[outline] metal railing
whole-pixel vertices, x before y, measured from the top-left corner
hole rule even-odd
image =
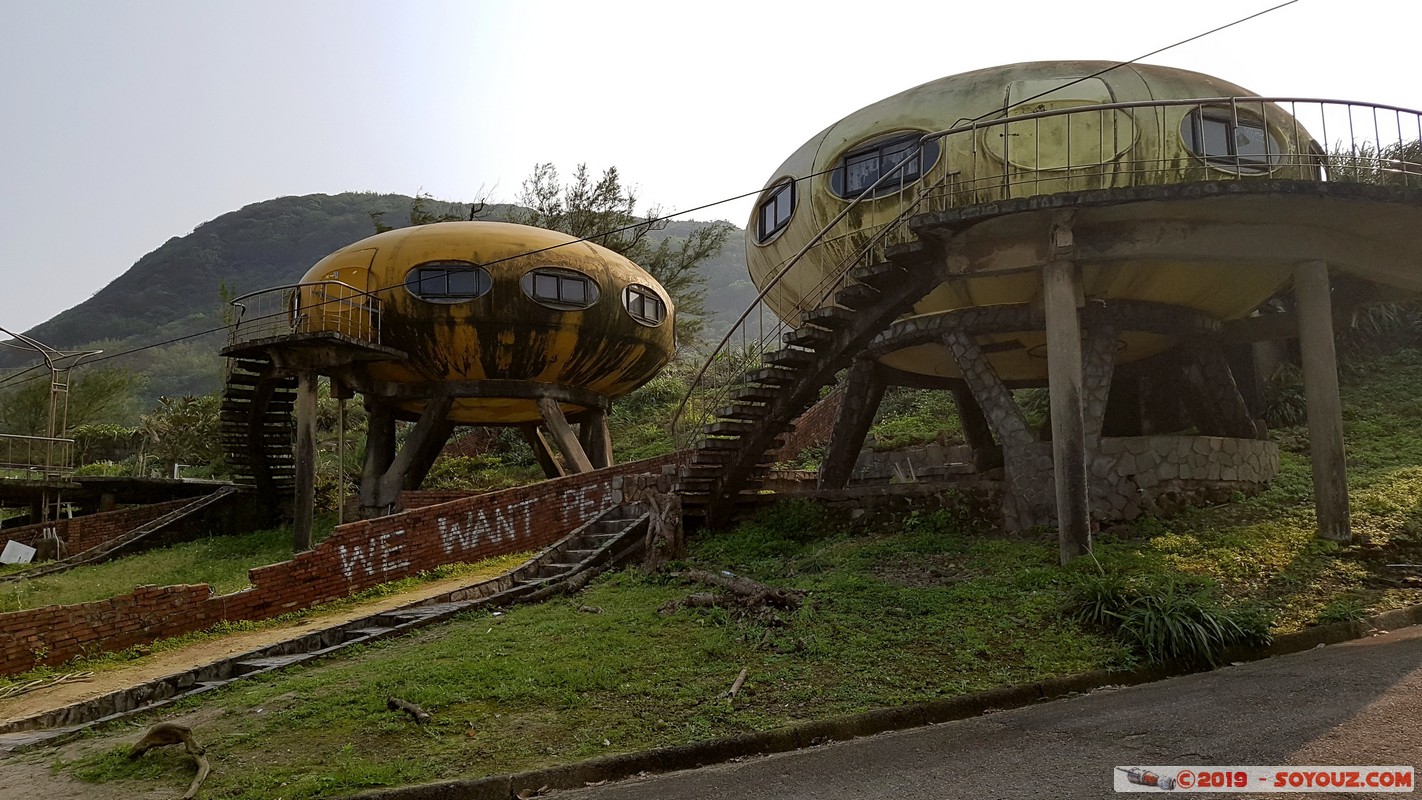
[[[12,477],[54,478],[66,476],[74,471],[75,439],[63,438],[0,434],[0,471],[11,473],[24,473]]]
[[[1009,111],[994,119],[970,122],[923,136],[917,148],[853,200],[801,248],[771,271],[759,294],[710,352],[686,392],[672,422],[673,438],[683,452],[703,438],[702,429],[732,398],[769,350],[781,348],[785,335],[799,327],[808,313],[829,304],[857,266],[883,262],[885,247],[915,239],[906,222],[912,216],[1022,197],[1112,188],[1228,180],[1291,179],[1422,187],[1422,112],[1399,107],[1310,98],[1223,97],[1114,103],[1015,113]],[[905,166],[923,158],[925,144],[937,142],[938,158],[915,182],[899,178]],[[813,278],[810,290],[797,294],[786,278]],[[813,206],[806,201],[799,213],[808,213]],[[897,184],[896,193],[881,193]]]
[[[234,346],[251,342],[311,333],[332,333],[374,344],[381,344],[382,301],[371,293],[331,279],[264,289],[237,297],[230,304],[238,311],[230,329],[229,345]]]

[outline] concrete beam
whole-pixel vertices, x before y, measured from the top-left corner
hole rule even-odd
[[[1078,315],[1079,279],[1074,265],[1067,261],[1051,261],[1043,269],[1043,296],[1047,338],[1048,372],[1053,444],[1053,455],[1060,554],[1062,564],[1091,551],[1086,436],[1083,407],[1083,382],[1081,328]]]
[[[536,459],[548,479],[557,478],[566,476],[566,472],[553,455],[552,449],[541,431],[536,424],[520,425],[520,431],[530,446]]]
[[[381,509],[389,509],[397,503],[401,489],[406,487],[406,475],[421,465],[430,462],[447,441],[451,428],[447,420],[453,399],[448,396],[436,396],[428,400],[422,413],[414,428],[384,474],[378,479],[375,505]]]
[[[1327,263],[1320,261],[1309,261],[1297,265],[1294,276],[1294,287],[1299,313],[1299,337],[1303,366],[1318,532],[1321,537],[1340,542],[1352,541],[1341,407],[1332,320],[1331,288]]]
[[[378,490],[380,478],[386,473],[394,459],[396,443],[396,421],[393,409],[383,403],[367,401],[367,431],[365,455],[359,491],[361,518],[367,519],[381,515],[386,511],[378,506]]]
[[[537,405],[547,427],[564,459],[565,463],[577,473],[591,472],[593,468],[591,461],[584,451],[557,400],[550,397],[537,398]]]
[[[851,366],[847,376],[843,396],[818,479],[818,489],[843,489],[848,484],[855,464],[885,391],[885,383],[874,360],[870,358],[857,358]]]
[[[302,552],[312,549],[315,490],[316,449],[317,374],[310,371],[302,371],[298,377],[298,389],[296,401],[296,423],[294,520],[293,547],[294,552]]]
[[[579,427],[579,441],[595,470],[613,465],[612,444],[607,419],[607,412],[601,408],[593,408],[585,413]]]

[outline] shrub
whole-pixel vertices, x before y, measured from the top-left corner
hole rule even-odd
[[[1267,645],[1271,640],[1268,631],[1268,617],[1255,608],[1223,609],[1207,588],[1193,587],[1175,582],[1154,586],[1115,574],[1104,574],[1080,578],[1072,588],[1071,613],[1081,623],[1110,633],[1151,664],[1194,668],[1219,665],[1225,648],[1238,645]]]

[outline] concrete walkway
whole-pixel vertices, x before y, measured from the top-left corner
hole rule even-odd
[[[893,733],[754,760],[558,794],[571,800],[818,799],[882,797],[900,800],[959,798],[1099,798],[1111,796],[1114,765],[1414,765],[1422,763],[1422,625],[1371,638],[1138,687],[1100,691],[1084,696],[906,732]]]

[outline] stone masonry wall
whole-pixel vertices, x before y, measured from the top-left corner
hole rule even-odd
[[[130,594],[84,604],[48,607],[0,614],[0,675],[12,674],[43,664],[60,664],[82,654],[112,651],[207,628],[221,621],[260,620],[353,594],[378,584],[410,576],[443,564],[474,561],[548,546],[611,505],[613,477],[661,471],[663,465],[674,463],[676,456],[672,454],[527,486],[466,497],[389,516],[340,526],[318,546],[287,561],[250,570],[251,589],[214,597],[208,585],[141,587]]]
[[[879,483],[936,480],[948,475],[970,473],[974,471],[974,460],[971,448],[965,445],[944,445],[934,443],[891,451],[862,451],[859,455],[850,478],[850,485],[869,483]]]
[[[32,546],[46,528],[53,528],[61,539],[65,541],[70,555],[76,555],[124,535],[136,528],[195,501],[200,498],[186,498],[159,503],[132,507],[106,512],[0,530],[0,546],[8,539]]]

